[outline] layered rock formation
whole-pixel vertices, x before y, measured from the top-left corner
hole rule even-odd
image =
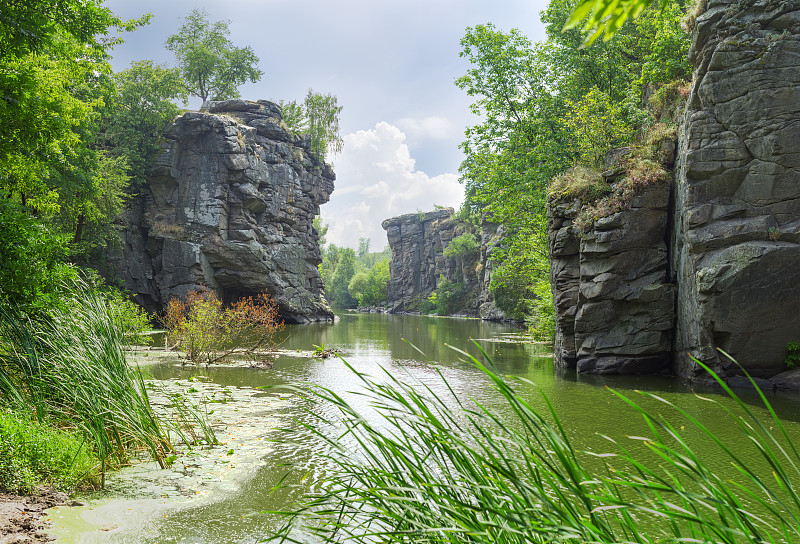
[[[772,376],[785,368],[786,343],[800,339],[800,10],[792,2],[709,0],[705,12],[696,19],[691,56],[694,67],[693,83],[679,133],[676,174],[671,186],[652,185],[635,197],[630,209],[604,217],[580,235],[572,224],[580,211],[580,202],[553,202],[550,210],[552,274],[558,323],[556,363],[588,372],[656,372],[667,368],[691,379],[703,372],[692,358],[698,358],[724,376],[742,372],[717,350],[724,350],[755,376]],[[670,189],[672,210],[667,206]]]
[[[768,376],[783,369],[787,343],[800,338],[800,7],[792,2],[709,0],[707,10],[697,19],[690,56],[694,66],[694,76],[681,137],[681,159],[676,186],[676,220],[673,242],[678,291],[675,355],[676,372],[691,376],[699,371],[689,354],[723,371],[737,370],[716,348],[726,351],[755,375]]]
[[[392,254],[388,292],[389,312],[412,312],[424,309],[426,301],[437,288],[441,276],[459,287],[463,292],[460,303],[453,313],[477,316],[480,308],[481,287],[484,279],[481,273],[480,254],[452,257],[445,256],[445,249],[454,238],[470,230],[468,226],[454,219],[452,207],[425,213],[406,214],[383,221],[382,226],[387,232],[388,241]]]
[[[555,344],[556,361],[565,366],[576,366],[579,372],[596,373],[652,373],[667,369],[671,358],[674,296],[674,286],[668,280],[667,251],[670,187],[667,178],[647,186],[631,199],[626,209],[594,221],[587,230],[581,231],[575,223],[582,206],[580,198],[551,199],[548,216],[548,240],[551,257],[551,283],[554,287],[557,324]],[[615,168],[603,174],[605,181],[613,186],[616,178],[625,173]]]
[[[282,128],[280,107],[270,102],[233,100],[210,103],[204,111],[186,113],[176,119],[164,134],[166,138],[146,186],[130,210],[123,257],[119,262],[119,273],[126,286],[145,307],[156,310],[164,306],[169,299],[206,286],[219,292],[226,301],[266,291],[278,302],[281,316],[292,323],[333,319],[333,315],[323,296],[318,266],[321,261],[318,236],[311,223],[333,190],[335,177],[331,168],[310,153],[308,140]]]

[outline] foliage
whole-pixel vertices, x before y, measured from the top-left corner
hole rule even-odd
[[[588,33],[585,41],[586,45],[591,45],[601,34],[605,33],[604,39],[608,40],[617,33],[629,17],[638,17],[654,0],[580,0],[571,14],[564,26],[564,31],[576,27],[584,20],[582,30]],[[669,4],[670,0],[659,0],[663,11]]]
[[[284,327],[278,318],[278,307],[266,291],[254,297],[243,297],[226,308],[213,290],[190,291],[184,299],[174,298],[170,300],[162,320],[167,331],[165,341],[168,346],[184,351],[189,360],[209,364],[219,361],[232,355],[248,357],[253,360],[263,360],[266,353],[274,348],[274,335]]]
[[[600,199],[583,206],[580,213],[574,222],[581,230],[586,231],[599,219],[629,208],[632,200],[636,195],[641,193],[644,188],[656,184],[668,181],[670,177],[661,165],[650,159],[634,155],[624,161],[625,175],[615,182],[613,189],[610,193]]]
[[[337,97],[331,93],[325,94],[319,93],[309,89],[303,104],[299,104],[295,101],[278,101],[282,111],[282,119],[287,128],[295,132],[307,134],[310,140],[310,149],[322,163],[329,154],[336,154],[342,151],[343,141],[340,133],[339,122],[342,106],[339,106]]]
[[[229,39],[229,21],[218,21],[212,24],[208,20],[208,15],[204,10],[194,9],[185,18],[183,24],[176,34],[170,36],[164,46],[176,56],[185,91],[200,98],[204,102],[208,100],[225,100],[239,97],[238,87],[248,81],[255,83],[264,73],[256,67],[259,61],[251,47],[236,48]]]
[[[466,232],[453,238],[443,250],[443,254],[449,258],[463,258],[476,256],[480,249],[480,245],[475,235],[469,232]]]
[[[356,272],[356,252],[350,248],[340,247],[330,243],[323,253],[323,263],[319,266],[325,290],[326,299],[335,308],[353,308],[357,307],[357,300],[349,293],[349,286]]]
[[[313,89],[309,89],[304,104],[308,128],[307,131],[311,139],[311,149],[322,161],[329,153],[336,154],[342,150],[343,140],[340,134],[339,123],[339,116],[342,110],[335,95],[329,94],[314,93]]]
[[[319,246],[321,249],[325,247],[326,241],[326,236],[329,228],[329,224],[322,225],[320,216],[315,216],[312,222],[312,227],[317,233],[319,238],[318,239]]]
[[[388,298],[388,285],[390,277],[390,259],[384,259],[375,263],[372,267],[367,270],[361,270],[355,273],[348,286],[349,293],[358,300],[358,307],[379,305],[387,302]]]
[[[69,492],[96,479],[99,461],[83,440],[77,434],[56,429],[22,416],[0,410],[0,490],[22,493],[31,493],[40,485]]]
[[[281,109],[282,116],[282,120],[289,130],[300,133],[307,131],[308,127],[305,112],[303,105],[298,104],[296,100],[288,101],[279,100],[278,103]]]
[[[627,405],[643,418],[649,430],[647,436],[608,437],[610,452],[578,451],[572,444],[566,427],[545,397],[549,411],[540,412],[490,365],[470,358],[504,400],[498,407],[463,400],[452,388],[447,395],[437,395],[431,387],[411,382],[389,370],[374,378],[349,368],[361,380],[360,399],[380,416],[377,424],[328,388],[309,386],[305,393],[314,403],[332,407],[337,413],[305,424],[298,433],[310,433],[326,446],[323,455],[331,468],[302,504],[287,514],[288,521],[273,537],[272,542],[377,542],[497,543],[594,542],[797,542],[800,538],[800,496],[794,484],[800,477],[800,453],[762,393],[761,399],[772,417],[765,421],[732,392],[720,377],[713,376],[735,403],[735,409],[728,410],[741,435],[731,444],[714,435],[696,416],[654,394],[641,390],[642,402],[615,392],[621,405]],[[715,471],[689,444],[688,438],[697,435],[717,449],[710,457],[728,461],[734,476]],[[754,445],[752,456],[742,449],[742,443]],[[328,433],[326,429],[346,429],[346,433]]]
[[[440,274],[437,282],[436,289],[429,299],[438,315],[451,315],[463,307],[464,301],[466,294],[466,285],[462,282],[454,282]]]
[[[511,317],[532,320],[534,314],[545,323],[552,323],[552,311],[548,314],[540,296],[549,277],[546,232],[546,204],[551,181],[556,177],[555,192],[593,192],[598,198],[611,190],[595,177],[582,175],[589,170],[603,170],[606,150],[635,143],[652,120],[641,100],[669,78],[684,78],[691,74],[687,56],[689,39],[678,23],[685,9],[679,5],[662,10],[649,9],[619,29],[614,39],[583,48],[584,35],[576,29],[561,32],[574,6],[574,0],[552,0],[542,16],[548,40],[534,45],[518,31],[501,32],[490,24],[469,28],[461,42],[461,56],[470,62],[470,69],[455,83],[473,97],[472,112],[481,117],[480,123],[467,128],[462,146],[465,156],[460,171],[466,194],[465,208],[503,226],[504,237],[493,257],[491,288],[498,306]]]
[[[151,60],[132,62],[128,69],[113,75],[115,90],[102,123],[103,137],[103,145],[107,147],[112,155],[125,158],[133,187],[143,185],[153,155],[159,151],[163,132],[169,123],[178,115],[179,111],[173,101],[179,98],[185,102],[187,97],[178,69],[155,65]]]
[[[797,368],[800,364],[800,344],[799,340],[794,342],[789,342],[786,347],[787,354],[784,360],[786,365],[787,369],[792,369]]]
[[[43,309],[57,304],[60,296],[59,289],[65,279],[75,277],[77,270],[64,262],[68,256],[68,236],[60,233],[50,225],[36,220],[28,210],[0,193],[0,279],[0,306],[4,304],[33,309]]]
[[[604,181],[600,171],[580,165],[576,165],[553,179],[549,188],[549,194],[552,199],[562,199],[579,198],[584,201],[593,201],[600,198],[613,189]]]
[[[125,327],[122,313],[117,305],[84,282],[77,281],[65,286],[62,305],[50,308],[48,314],[31,317],[11,308],[0,308],[0,399],[15,411],[31,414],[37,421],[77,428],[101,460],[103,475],[108,464],[124,464],[132,452],[145,451],[164,467],[174,451],[169,433],[174,432],[189,443],[186,433],[194,433],[194,428],[188,428],[186,418],[161,420],[154,414],[141,372],[127,364],[125,353]],[[190,416],[195,424],[208,430],[201,415],[174,401],[170,409]],[[213,432],[204,436],[207,441],[214,442]]]

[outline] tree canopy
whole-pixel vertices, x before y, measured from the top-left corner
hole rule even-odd
[[[466,156],[459,171],[466,190],[466,205],[475,213],[505,226],[505,237],[497,253],[491,287],[497,302],[508,314],[519,319],[534,318],[546,324],[552,311],[546,238],[546,200],[551,179],[576,164],[602,169],[607,150],[636,142],[653,120],[642,99],[665,82],[690,77],[687,55],[689,40],[679,23],[685,13],[680,3],[670,3],[661,10],[650,8],[618,28],[613,39],[584,47],[586,34],[579,28],[563,31],[576,3],[572,0],[552,0],[542,15],[548,38],[542,43],[533,44],[517,30],[502,32],[490,24],[469,28],[462,40],[462,56],[470,62],[470,69],[455,82],[473,98],[472,110],[482,121],[467,128],[462,148]]]
[[[175,54],[185,90],[189,94],[199,97],[202,101],[240,98],[238,88],[247,81],[254,82],[258,81],[264,73],[256,67],[259,61],[251,47],[235,47],[230,40],[229,21],[218,21],[212,24],[208,20],[208,15],[204,10],[194,9],[186,17],[183,24],[176,34],[170,36],[165,43],[166,48]]]
[[[343,107],[339,106],[337,97],[331,93],[325,94],[319,93],[310,88],[303,104],[298,104],[297,101],[279,102],[283,113],[283,120],[289,128],[297,132],[309,134],[311,150],[322,160],[331,153],[335,154],[341,152],[343,143],[339,127],[339,117]]]

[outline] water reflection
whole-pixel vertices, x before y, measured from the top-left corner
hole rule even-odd
[[[512,326],[475,320],[376,314],[345,313],[336,323],[286,327],[279,339],[281,350],[311,350],[316,344],[337,348],[354,369],[385,381],[393,377],[406,383],[426,385],[442,396],[449,394],[439,375],[464,403],[472,399],[503,415],[508,408],[495,393],[485,376],[449,345],[476,355],[480,352],[473,340],[486,351],[500,373],[524,378],[515,387],[544,413],[548,411],[544,396],[551,402],[576,448],[608,452],[609,446],[602,434],[618,437],[649,432],[639,416],[615,396],[611,388],[633,396],[659,413],[675,416],[673,409],[638,394],[636,390],[648,391],[680,404],[725,439],[734,437],[735,426],[722,408],[731,404],[716,391],[707,391],[721,406],[695,396],[689,387],[678,380],[664,376],[639,376],[617,377],[578,376],[573,372],[554,372],[550,347],[533,344],[516,344],[503,341],[503,335],[518,331]],[[297,467],[289,481],[311,485],[328,469],[318,453],[323,446],[307,433],[300,444],[272,443],[254,477],[234,494],[221,496],[214,503],[162,512],[147,521],[148,533],[136,532],[119,535],[101,535],[95,530],[90,542],[180,542],[209,543],[254,542],[274,527],[278,520],[264,511],[279,510],[293,504],[301,491],[271,492],[287,471],[285,463],[292,462]],[[305,383],[326,387],[347,398],[365,415],[371,412],[363,398],[352,393],[361,387],[358,379],[342,360],[280,355],[271,370],[231,367],[182,367],[167,364],[147,368],[159,380],[201,373],[220,385],[240,387],[266,387]],[[289,403],[280,416],[287,427],[300,422],[317,425],[317,416],[334,416],[325,404]],[[777,410],[788,423],[790,434],[800,438],[800,401],[795,396],[772,395]],[[705,437],[687,425],[686,438],[702,452],[708,449],[711,463],[726,464],[724,459],[715,460]],[[749,403],[757,404],[753,395],[745,395]],[[765,419],[769,416],[762,408],[756,412]]]

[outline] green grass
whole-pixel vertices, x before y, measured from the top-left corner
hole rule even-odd
[[[335,467],[301,506],[287,513],[287,524],[272,538],[277,541],[445,543],[484,542],[509,543],[562,542],[800,542],[800,456],[763,394],[761,398],[772,417],[765,423],[720,380],[736,407],[729,420],[742,434],[735,444],[724,443],[694,417],[660,397],[644,392],[645,404],[618,393],[620,403],[629,405],[644,419],[649,430],[648,436],[609,440],[609,452],[603,455],[576,450],[549,401],[543,414],[512,389],[511,382],[477,360],[471,359],[505,401],[504,416],[451,394],[443,399],[426,386],[402,382],[388,373],[377,380],[355,371],[364,386],[360,392],[381,417],[365,418],[329,388],[311,388],[311,400],[336,406],[338,417],[318,420],[304,427],[326,443],[328,451],[321,454]],[[714,446],[729,463],[729,471],[721,474],[710,468],[685,439],[692,432]],[[665,405],[690,430],[686,431],[642,405]],[[758,453],[743,455],[750,448]]]
[[[100,461],[80,436],[73,432],[62,431],[14,414],[0,412],[0,489],[23,493],[31,493],[39,485],[45,485],[56,490],[71,491],[77,488],[98,481]]]
[[[0,308],[0,402],[18,413],[31,414],[36,421],[45,422],[59,428],[76,428],[101,461],[103,476],[107,467],[121,465],[143,451],[164,466],[174,454],[172,433],[189,443],[195,426],[202,427],[203,416],[180,399],[173,399],[173,413],[180,417],[159,417],[153,411],[142,374],[127,364],[125,353],[125,323],[119,307],[101,293],[80,282],[71,286],[70,295],[47,315],[33,318],[9,308]],[[214,442],[213,432],[204,439]]]

